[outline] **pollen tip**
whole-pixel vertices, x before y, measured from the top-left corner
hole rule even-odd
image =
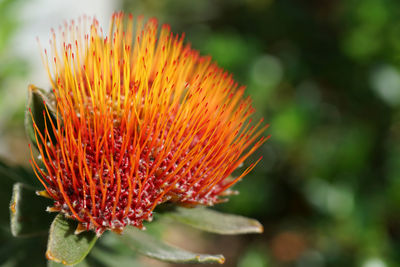
[[[78,224],[74,232],[75,235],[78,235],[83,232],[87,231],[86,227],[81,223],[78,223]]]
[[[43,191],[36,191],[36,195],[47,198],[52,199],[52,198],[46,190],[41,190]]]
[[[28,90],[31,91],[36,91],[36,86],[32,84],[29,84],[28,86]]]
[[[46,211],[51,213],[56,212],[58,212],[62,209],[55,207],[48,207],[47,206]]]

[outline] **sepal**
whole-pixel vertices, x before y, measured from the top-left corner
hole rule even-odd
[[[28,93],[27,106],[25,116],[25,130],[30,140],[37,148],[38,146],[37,140],[35,136],[35,129],[37,126],[37,130],[44,138],[46,135],[46,123],[47,125],[47,130],[49,134],[53,141],[55,141],[55,136],[50,122],[49,115],[53,123],[56,124],[56,108],[53,100],[51,99],[53,96],[45,91],[33,85],[29,85],[28,89]],[[40,136],[38,139],[40,140]]]
[[[60,213],[55,218],[50,228],[46,254],[47,259],[66,265],[75,265],[82,261],[88,254],[96,242],[98,238],[94,232],[90,231],[86,231],[76,236],[75,231],[78,225],[78,222],[74,220],[68,219]]]
[[[11,233],[16,237],[29,237],[42,234],[46,234],[51,223],[51,221],[54,216],[45,212],[45,208],[52,202],[47,199],[38,197],[33,189],[28,186],[21,183],[16,183],[13,187],[12,196],[10,206],[10,219]]]

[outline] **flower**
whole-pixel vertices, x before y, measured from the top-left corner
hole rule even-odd
[[[167,201],[186,206],[205,205],[209,206],[224,200],[223,196],[229,194],[231,186],[252,170],[258,161],[252,164],[236,179],[230,176],[267,138],[261,136],[266,127],[261,120],[254,125],[249,117],[254,111],[249,98],[243,98],[244,87],[239,87],[230,75],[213,63],[209,57],[202,57],[178,36],[171,33],[169,25],[163,25],[158,35],[158,23],[154,18],[146,22],[140,17],[135,21],[131,15],[127,18],[121,13],[115,13],[112,17],[109,33],[106,37],[96,19],[84,18],[60,27],[61,41],[52,29],[51,54],[44,50],[44,60],[51,80],[55,111],[46,110],[44,115],[48,118],[43,134],[34,123],[36,140],[43,169],[32,154],[31,164],[47,193],[54,201],[54,206],[48,210],[60,212],[80,222],[77,231],[94,230],[99,235],[106,230],[121,231],[129,224],[141,229],[144,220],[151,220],[153,211],[156,206]],[[88,20],[92,24],[86,29]]]

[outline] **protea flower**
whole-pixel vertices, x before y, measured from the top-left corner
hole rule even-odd
[[[99,235],[106,230],[121,231],[129,224],[141,229],[144,220],[151,221],[154,207],[165,202],[172,202],[183,206],[210,205],[223,201],[233,185],[251,171],[258,161],[250,165],[237,178],[231,178],[231,174],[267,139],[261,136],[266,127],[261,120],[257,123],[252,123],[249,117],[254,112],[250,99],[244,97],[244,87],[240,87],[229,74],[212,62],[210,58],[201,56],[187,44],[183,44],[183,36],[171,34],[169,25],[163,25],[159,33],[156,19],[152,19],[145,23],[140,16],[135,22],[131,15],[126,19],[122,13],[116,13],[112,17],[109,33],[105,36],[96,19],[90,20],[91,24],[86,30],[87,18],[75,23],[65,24],[58,36],[52,31],[51,51],[45,51],[44,56],[51,82],[54,110],[47,110],[44,114],[47,118],[44,133],[34,124],[40,162],[32,156],[32,165],[48,196],[54,199],[54,206],[48,210],[60,212],[80,222],[77,231],[94,230]]]

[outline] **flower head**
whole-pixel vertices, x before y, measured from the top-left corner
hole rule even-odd
[[[221,196],[229,192],[229,188],[249,172],[256,164],[249,165],[238,178],[231,178],[231,173],[267,139],[261,136],[266,127],[261,121],[253,125],[249,116],[254,112],[250,99],[243,97],[244,87],[239,87],[229,74],[213,63],[209,57],[204,57],[183,42],[183,36],[171,34],[169,26],[163,25],[159,33],[156,19],[152,19],[145,23],[142,18],[124,17],[123,13],[114,13],[108,35],[104,34],[96,19],[85,18],[77,23],[73,21],[60,29],[61,35],[52,34],[50,54],[45,50],[45,60],[52,85],[55,110],[54,119],[47,123],[43,135],[36,126],[36,137],[41,159],[45,168],[41,169],[33,156],[31,161],[39,179],[54,202],[54,206],[50,210],[60,212],[79,221],[81,229],[94,230],[99,234],[108,229],[120,232],[127,224],[141,228],[144,220],[151,220],[153,210],[158,204],[169,201],[182,205],[212,205],[223,200]],[[52,116],[48,109],[45,116]],[[92,23],[85,29],[88,20]]]

